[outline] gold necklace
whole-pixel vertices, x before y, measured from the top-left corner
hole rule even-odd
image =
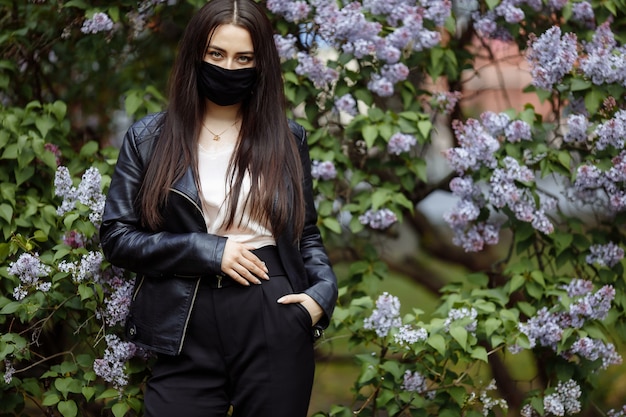
[[[239,120],[235,120],[235,122],[224,130],[221,133],[217,134],[212,131],[202,122],[202,126],[210,133],[213,135],[214,135],[213,140],[215,141],[219,141],[221,138],[221,136],[234,126],[238,121]]]

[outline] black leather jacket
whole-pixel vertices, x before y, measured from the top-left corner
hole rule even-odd
[[[115,265],[137,273],[137,281],[126,326],[127,337],[139,345],[154,351],[172,355],[180,353],[183,345],[188,322],[201,279],[221,275],[221,263],[226,237],[208,234],[191,168],[172,188],[164,215],[165,223],[161,232],[149,232],[141,228],[135,202],[146,165],[159,132],[161,113],[147,116],[130,127],[124,139],[108,193],[100,233],[101,243],[106,259]],[[289,230],[277,238],[277,248],[294,292],[305,292],[321,306],[325,313],[318,326],[327,327],[337,299],[337,282],[321,240],[313,198],[310,160],[304,128],[290,120],[290,127],[298,143],[304,171],[303,185],[306,204],[305,226],[299,244],[293,244],[293,230]]]

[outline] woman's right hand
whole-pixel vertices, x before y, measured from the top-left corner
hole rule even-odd
[[[252,251],[254,247],[236,242],[229,238],[226,242],[221,263],[221,271],[240,284],[247,286],[251,284],[261,284],[260,278],[269,281],[268,270],[264,262],[259,259]]]

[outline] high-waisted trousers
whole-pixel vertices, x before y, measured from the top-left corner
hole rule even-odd
[[[274,247],[264,247],[254,252],[268,265],[270,280],[258,285],[243,286],[226,277],[222,280],[223,286],[219,288],[214,277],[203,277],[189,322],[181,354],[176,356],[158,355],[145,391],[145,416],[150,417],[226,417],[230,411],[234,417],[306,417],[308,409],[314,376],[313,338],[311,318],[307,310],[300,304],[279,304],[275,301],[282,296],[293,292]]]

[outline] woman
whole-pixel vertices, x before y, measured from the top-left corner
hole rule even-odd
[[[146,416],[225,416],[232,407],[232,416],[306,416],[314,373],[313,343],[315,335],[328,324],[337,296],[337,285],[316,224],[308,150],[303,127],[286,120],[279,58],[274,45],[272,28],[263,10],[251,0],[212,0],[191,19],[185,32],[171,76],[169,105],[165,112],[148,116],[133,125],[126,134],[109,191],[100,234],[105,255],[112,264],[137,272],[137,283],[126,327],[129,340],[158,353],[145,393]]]

